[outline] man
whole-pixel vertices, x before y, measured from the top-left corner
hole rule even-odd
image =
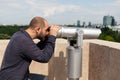
[[[40,17],[36,17],[31,20],[31,21],[28,28],[25,30],[22,29],[14,34],[11,38],[11,39],[6,49],[2,64],[0,71],[0,80],[28,80],[29,74],[29,66],[32,60],[38,61],[39,62],[43,62],[45,63],[49,61],[54,52],[55,43],[57,32],[59,31],[60,27],[58,26],[51,25],[50,28],[47,22],[44,18]],[[33,41],[33,39],[37,39],[35,38],[42,40],[37,44],[36,45]]]

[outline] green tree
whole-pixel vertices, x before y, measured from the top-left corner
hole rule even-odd
[[[118,31],[114,31],[111,29],[107,27],[101,29],[102,33],[100,34],[98,38],[104,40],[111,41],[120,42],[120,33]]]
[[[9,39],[13,34],[21,29],[21,28],[26,29],[27,27],[27,25],[20,26],[16,25],[0,25],[0,39]]]

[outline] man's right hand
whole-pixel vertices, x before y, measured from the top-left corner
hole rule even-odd
[[[58,32],[61,28],[60,26],[53,25],[49,25],[51,26],[50,29],[49,35],[52,35],[56,37]]]

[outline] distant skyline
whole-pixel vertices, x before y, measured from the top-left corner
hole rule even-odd
[[[63,24],[61,25],[68,24],[77,24],[77,20],[80,20],[81,23],[86,22],[88,25],[88,22],[91,22],[93,24],[103,24],[103,17],[106,15],[114,16],[114,17],[118,24],[120,24],[120,0],[0,0],[0,24],[29,24],[30,21],[33,17],[38,16],[45,17],[43,18],[47,19],[50,24]]]

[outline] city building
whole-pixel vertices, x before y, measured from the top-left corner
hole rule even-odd
[[[87,26],[86,25],[85,21],[84,23],[83,21],[83,27]]]
[[[113,16],[111,16],[107,15],[109,16],[104,16],[103,19],[103,25],[106,26],[115,26],[116,24],[116,22]]]
[[[90,23],[89,21],[88,26],[92,26],[91,21]]]
[[[80,27],[80,20],[77,20],[77,27]]]

